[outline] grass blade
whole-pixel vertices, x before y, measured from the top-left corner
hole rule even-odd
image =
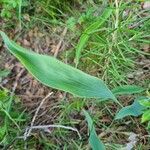
[[[5,43],[9,51],[16,57],[20,60],[20,61],[31,74],[38,80],[42,83],[50,87],[68,92],[72,94],[80,97],[89,98],[94,98],[111,99],[116,100],[114,96],[104,83],[103,81],[95,77],[89,75],[77,69],[65,64],[54,58],[49,56],[37,54],[37,53],[30,51],[27,50],[18,45],[14,42],[10,40],[9,39],[4,32],[0,32]]]
[[[104,145],[100,140],[97,135],[93,124],[93,120],[92,119],[88,113],[88,111],[87,113],[84,109],[83,112],[86,118],[88,125],[90,137],[89,135],[89,142],[93,150],[105,150],[105,146]]]
[[[92,24],[87,28],[85,30],[81,36],[79,40],[79,42],[76,49],[76,66],[78,65],[81,53],[81,52],[85,46],[91,34],[92,33],[96,30],[104,24],[102,23],[106,23],[105,22],[111,14],[112,13],[112,9],[105,9],[101,16]]]

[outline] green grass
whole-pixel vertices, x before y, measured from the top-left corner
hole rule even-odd
[[[141,25],[132,29],[128,29],[130,25],[139,22],[136,18],[138,17],[139,5],[134,5],[135,12],[131,12],[125,17],[123,17],[123,12],[128,9],[131,9],[131,6],[128,6],[128,3],[123,2],[119,4],[119,8],[113,7],[114,11],[112,15],[100,29],[92,33],[88,42],[86,42],[87,46],[84,48],[84,52],[82,53],[79,68],[83,68],[87,67],[87,70],[91,70],[95,67],[95,68],[99,68],[100,74],[99,72],[98,76],[103,78],[106,82],[114,86],[117,84],[127,84],[127,73],[134,69],[134,61],[136,57],[143,54],[148,55],[149,55],[147,52],[147,54],[141,51],[138,47],[140,44],[144,44],[149,43],[149,40],[145,37],[149,37],[149,35],[148,28],[145,28],[150,22],[147,17],[140,18]],[[84,27],[84,31],[86,31],[87,27]],[[79,41],[80,44],[83,41]]]
[[[17,97],[13,96],[12,94],[10,95],[8,91],[6,89],[4,90],[0,90],[0,124],[1,128],[0,133],[0,147],[1,145],[4,149],[6,145],[6,147],[15,140],[16,137],[20,135],[22,131],[21,129],[22,125],[24,126],[26,121],[27,121],[25,112],[23,111],[20,105],[17,101]],[[16,98],[16,102],[15,100]]]
[[[59,58],[70,63],[74,67],[76,64],[76,54],[77,46],[81,41],[81,37],[91,24],[95,22],[100,15],[102,14],[103,8],[101,4],[106,5],[113,11],[109,18],[106,19],[103,25],[98,28],[93,29],[89,36],[88,41],[85,42],[79,59],[78,68],[90,74],[98,77],[102,79],[111,87],[115,87],[118,85],[128,84],[128,73],[132,73],[137,69],[136,66],[135,59],[141,56],[145,56],[149,59],[149,54],[141,50],[141,45],[150,44],[149,37],[150,39],[150,29],[149,31],[150,21],[149,16],[139,15],[142,13],[149,13],[149,10],[141,10],[140,1],[135,1],[134,5],[129,1],[122,1],[116,5],[114,1],[107,4],[103,3],[106,1],[98,0],[95,3],[91,0],[83,2],[74,0],[73,4],[67,1],[56,0],[55,3],[52,1],[38,1],[33,1],[26,6],[22,7],[20,18],[22,25],[22,32],[19,36],[31,30],[36,26],[40,29],[40,32],[51,34],[56,34],[57,37],[61,35],[56,31],[68,27],[68,31],[64,41],[71,43],[64,52],[60,53]],[[81,141],[74,132],[62,129],[54,129],[51,133],[35,132],[26,142],[29,149],[33,149],[39,146],[45,149],[62,149],[66,150],[71,149],[79,149],[84,150],[88,148],[87,126],[82,113],[80,113],[83,108],[88,109],[93,119],[98,134],[107,133],[101,138],[108,149],[116,149],[124,146],[128,137],[125,133],[136,132],[142,136],[149,133],[145,131],[146,125],[140,125],[140,119],[135,119],[131,120],[130,118],[117,122],[113,119],[116,111],[119,109],[116,105],[109,102],[105,103],[99,103],[95,101],[85,103],[85,100],[76,98],[72,98],[69,96],[55,103],[51,109],[50,107],[50,114],[58,113],[54,123],[56,123],[79,128],[82,137]],[[13,121],[3,112],[0,118],[1,125],[4,125],[4,119],[8,120],[7,127],[8,133],[6,137],[7,142],[2,145],[6,145],[10,142],[20,133]],[[14,149],[22,149],[25,144],[23,140],[17,139],[13,145]],[[149,149],[149,141],[144,145],[142,141],[138,141],[136,148],[139,149]],[[2,28],[5,30],[16,28],[12,22],[7,21]],[[16,121],[23,130],[30,121]],[[121,102],[126,105],[131,102],[131,97],[122,99],[120,97]],[[22,110],[18,110],[15,115],[9,112],[8,113],[14,120],[20,116],[14,116],[19,113],[21,114]],[[26,21],[22,16],[26,13],[30,15],[30,22]],[[11,106],[11,111],[16,109],[18,105],[13,102]],[[149,79],[146,79],[143,84],[146,87],[148,87]],[[125,10],[130,10],[128,14],[125,16]],[[142,84],[139,80],[138,84]],[[10,98],[10,94],[6,95]]]

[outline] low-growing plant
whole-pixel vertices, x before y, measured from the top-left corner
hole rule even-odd
[[[28,1],[26,0],[22,1],[24,0],[1,0],[0,2],[1,8],[0,6],[1,10],[0,15],[2,19],[9,20],[7,19],[17,18],[19,21],[21,27],[21,19],[22,7],[28,6]]]
[[[43,55],[38,54],[32,51],[28,51],[9,39],[4,32],[0,31],[1,35],[4,41],[6,46],[11,53],[17,58],[34,77],[47,86],[67,92],[71,93],[75,96],[88,99],[91,98],[97,99],[99,101],[103,101],[110,100],[110,99],[122,106],[118,101],[116,97],[120,95],[127,95],[131,94],[140,93],[144,91],[145,89],[138,86],[133,85],[129,85],[121,86],[115,88],[111,91],[104,83],[103,81],[93,76],[87,74],[77,69],[65,64],[54,58],[49,56]],[[139,101],[134,101],[136,102],[132,105],[127,107],[122,108],[116,115],[116,119],[121,119],[126,116],[129,115],[137,116],[142,114],[146,104],[148,103],[144,101],[137,102]],[[88,113],[84,109],[83,111],[85,116],[88,123],[89,130],[90,132],[89,141],[93,150],[100,150],[98,149],[104,150],[105,148],[103,143],[101,142],[96,134],[92,119],[91,118]],[[149,110],[148,110],[144,112],[142,122],[149,120],[149,113],[148,115]]]
[[[139,102],[143,107],[144,105],[144,109],[145,108],[143,112],[141,121],[142,123],[147,122],[148,122],[148,129],[150,129],[150,96],[146,98],[139,101]]]
[[[136,49],[137,42],[141,44],[149,43],[147,30],[149,23],[148,21],[149,17],[140,16],[135,7],[134,11],[135,15],[131,15],[132,12],[130,2],[117,1],[113,2],[103,1],[108,6],[107,9],[103,9],[104,7],[96,4],[103,2],[100,0],[96,1],[91,0],[86,3],[92,3],[92,8],[90,4],[90,9],[82,4],[82,10],[87,8],[87,12],[79,12],[77,16],[75,11],[73,10],[74,6],[72,2],[77,1],[75,8],[81,2],[80,0],[66,1],[57,0],[55,1],[38,0],[36,1],[30,1],[31,6],[28,11],[29,12],[35,15],[31,17],[35,26],[35,22],[36,18],[40,20],[41,23],[46,22],[47,25],[51,25],[52,22],[66,26],[62,22],[61,24],[62,18],[67,18],[71,13],[74,17],[69,18],[67,22],[67,27],[70,31],[74,31],[73,33],[74,37],[77,33],[81,36],[76,47],[76,54],[75,58],[77,67],[81,59],[81,65],[85,58],[87,63],[83,63],[85,70],[94,66],[99,65],[100,75],[107,83],[114,86],[123,84],[122,83],[127,83],[126,80],[125,72],[133,67],[134,62],[133,61],[135,54],[147,54],[143,51],[140,51],[138,45]],[[109,89],[102,80],[93,76],[87,74],[81,71],[63,63],[54,58],[32,52],[22,48],[9,39],[2,31],[1,33],[7,47],[14,56],[20,60],[20,61],[34,77],[47,86],[60,90],[62,90],[70,93],[77,97],[85,98],[84,103],[88,99],[95,99],[99,102],[109,100],[111,99],[113,102],[117,102],[122,108],[116,115],[115,119],[117,120],[129,116],[134,116],[136,117],[142,115],[141,123],[143,123],[150,120],[149,111],[149,95],[141,97],[137,97],[132,105],[124,107],[118,102],[117,97],[123,95],[137,94],[146,90],[137,86],[119,86],[110,91]],[[93,150],[106,149],[96,133],[94,126],[94,122],[87,111],[83,110],[83,113],[87,121],[89,130],[89,142]],[[18,15],[21,21],[21,6],[22,0],[2,0],[0,4],[2,4],[2,9],[1,16],[4,18],[11,18],[12,14],[17,11]],[[16,117],[11,114],[11,111],[7,111],[8,106],[2,101],[1,105],[3,114],[2,121],[6,117],[12,125],[17,127]],[[84,107],[82,103],[77,102],[71,104],[65,105],[64,108],[67,112],[72,111],[73,107],[79,111]],[[0,82],[2,77],[6,77],[8,72],[4,70],[0,76]],[[4,135],[5,128],[1,127],[0,134]],[[137,27],[130,28],[130,24],[137,25]],[[124,15],[128,9],[130,12]],[[102,7],[103,11],[99,11]],[[83,68],[80,65],[79,68]],[[8,97],[10,96],[7,92]]]
[[[137,117],[141,115],[142,115],[141,119],[141,123],[149,122],[148,123],[148,124],[147,128],[150,129],[150,96],[149,94],[146,96],[137,97],[134,101],[133,104],[128,106],[124,107],[120,110],[119,111],[116,115],[115,119],[123,119],[124,117],[131,116]]]
[[[93,76],[91,76],[77,69],[65,64],[54,58],[49,56],[43,55],[38,54],[32,51],[28,51],[9,39],[4,32],[0,31],[1,35],[9,51],[17,58],[18,58],[31,74],[37,79],[44,84],[50,87],[68,92],[76,96],[86,98],[95,98],[99,100],[100,101],[111,99],[116,102],[118,102],[114,95],[108,88],[104,83],[103,81]],[[98,145],[96,147],[103,147],[101,142],[98,142],[98,138],[97,138],[95,130],[91,128],[93,124],[91,121],[88,114],[84,111],[85,114],[89,125],[90,133],[92,135],[90,138],[91,143],[95,148],[94,143],[92,143],[96,140]]]
[[[16,137],[19,133],[20,135],[21,129],[21,124],[26,121],[26,119],[24,111],[21,110],[16,107],[21,106],[17,101],[19,100],[14,94],[10,92],[6,89],[4,88],[0,88],[0,146],[4,147],[12,142],[13,142],[15,136]],[[0,84],[4,77],[7,77],[10,72],[9,70],[0,70]],[[15,101],[16,99],[16,103]],[[15,102],[15,106],[14,104]]]
[[[20,5],[20,0],[2,0],[0,3],[2,5],[1,16],[1,17],[6,18],[11,18],[12,17],[14,13],[13,12],[17,7],[18,9],[19,3]]]
[[[145,93],[147,93],[146,96],[138,96],[131,105],[124,107],[116,114],[115,119],[122,119],[128,116],[132,116],[137,117],[141,115],[142,115],[141,123],[148,122],[150,121],[150,117],[149,115],[150,111],[149,107],[150,109],[150,95],[148,91]],[[118,87],[113,90],[113,94],[114,93],[118,95],[126,95],[140,93],[144,91],[145,91],[145,89],[140,87],[132,86],[125,86],[123,87],[119,87],[118,89]],[[149,125],[148,127],[150,127]]]
[[[24,112],[20,112],[20,110],[19,109],[15,109],[17,108],[16,105],[18,106],[20,105],[16,104],[14,106],[14,101],[15,97],[14,96],[12,97],[7,90],[0,90],[0,146],[4,147],[9,144],[15,139],[13,138],[18,136],[21,132],[21,124],[26,121],[25,114]]]

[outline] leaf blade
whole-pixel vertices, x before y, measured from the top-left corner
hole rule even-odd
[[[142,114],[145,107],[140,104],[140,100],[142,99],[146,99],[146,97],[141,97],[137,99],[132,103],[134,104],[124,107],[120,110],[119,111],[116,115],[115,118],[115,120],[119,119],[123,119],[124,117],[131,116],[135,116],[136,117]]]
[[[85,30],[81,36],[79,40],[79,43],[77,44],[76,51],[76,66],[78,65],[81,53],[81,52],[86,45],[89,38],[90,38],[91,34],[92,33],[104,24],[107,19],[108,19],[112,12],[112,9],[108,8],[110,9],[105,9],[101,16],[93,23],[87,28]]]
[[[92,118],[90,116],[87,111],[83,110],[83,112],[86,118],[86,120],[88,124],[89,131],[90,133],[89,142],[93,150],[105,150],[105,146],[104,145],[98,137],[96,133],[95,128],[93,124]]]
[[[141,122],[143,123],[147,121],[150,121],[150,110],[149,109],[145,111],[142,116]]]
[[[87,98],[94,98],[111,99],[115,100],[115,98],[113,94],[112,93],[103,82],[103,81],[95,77],[89,75],[77,69],[65,64],[58,60],[52,57],[35,53],[36,52],[29,51],[23,48],[12,41],[7,37],[5,33],[1,31],[1,35],[9,51],[16,57],[20,60],[20,61],[33,76],[38,80],[47,86],[57,89],[65,91],[77,96]]]
[[[143,92],[145,89],[139,86],[133,85],[122,85],[124,86],[120,86],[113,89],[112,91],[114,95],[125,95],[139,93]]]

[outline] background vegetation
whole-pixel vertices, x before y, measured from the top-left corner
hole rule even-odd
[[[111,101],[104,101],[100,102],[94,98],[88,99],[73,96],[68,93],[46,87],[34,79],[15,58],[7,52],[1,39],[0,44],[0,147],[3,149],[80,149],[89,149],[94,144],[90,141],[92,130],[104,144],[107,149],[121,149],[121,148],[149,150],[149,123],[150,118],[149,113],[149,106],[150,70],[150,5],[148,1],[130,0],[125,1],[119,0],[110,1],[100,0],[63,0],[53,0],[24,0],[0,0],[0,6],[1,13],[0,22],[1,30],[7,34],[14,41],[25,48],[34,50],[37,53],[44,54],[56,57],[63,62],[101,79],[107,84],[119,101],[120,105]],[[27,139],[25,135],[27,127],[31,126],[34,119],[34,126],[41,125],[61,125],[77,129],[74,131],[62,128],[47,128],[43,130],[34,129]],[[45,100],[36,116],[36,112],[43,99]],[[94,132],[90,124],[95,125]],[[123,85],[134,85],[129,87]],[[51,96],[47,94],[54,92]],[[81,138],[77,135],[79,131]],[[135,117],[126,117],[129,115]],[[46,94],[49,96],[45,99]],[[128,106],[123,108],[121,106]],[[88,132],[88,126],[90,131]]]

